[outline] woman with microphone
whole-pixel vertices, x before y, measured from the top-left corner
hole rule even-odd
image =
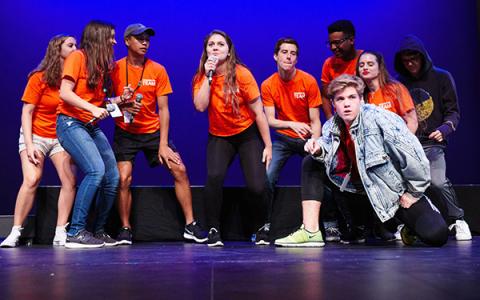
[[[236,154],[238,154],[248,190],[258,205],[262,206],[260,210],[259,223],[263,223],[266,210],[263,201],[263,194],[265,190],[265,174],[272,156],[272,147],[268,125],[261,100],[258,86],[252,74],[241,62],[237,55],[231,39],[225,32],[214,30],[205,38],[199,66],[193,80],[193,95],[195,108],[202,112],[208,109],[209,123],[209,133],[207,149],[207,182],[205,186],[205,194],[208,225],[210,229],[207,242],[209,246],[223,246],[220,231],[220,214],[223,195],[222,188],[226,173]]]
[[[113,68],[113,47],[116,43],[113,25],[99,21],[92,21],[84,28],[81,40],[80,50],[73,52],[65,61],[60,90],[60,96],[63,101],[58,105],[57,132],[61,144],[70,154],[85,176],[78,188],[75,200],[70,228],[67,234],[66,248],[95,248],[104,246],[114,246],[118,243],[104,232],[104,228],[109,212],[116,198],[119,176],[115,158],[113,152],[105,135],[97,124],[97,120],[105,119],[109,114],[105,107],[105,99],[112,103],[122,103],[131,97],[131,91],[126,88],[121,96],[107,99],[107,94],[110,90],[109,75]],[[93,234],[86,230],[86,223],[91,204],[96,195],[96,218],[93,228]]]
[[[0,247],[17,247],[22,229],[22,225],[33,205],[35,194],[41,179],[46,155],[50,158],[56,170],[61,182],[61,186],[58,202],[57,224],[53,245],[64,246],[66,238],[65,230],[75,194],[75,169],[70,155],[64,150],[58,141],[55,129],[57,107],[60,100],[59,90],[64,60],[70,53],[76,50],[76,40],[70,35],[57,35],[50,40],[44,57],[40,64],[28,75],[28,82],[22,97],[23,104],[21,122],[21,128],[19,142],[19,150],[23,175],[23,181],[17,196],[14,215],[14,225],[8,237],[1,243]]]

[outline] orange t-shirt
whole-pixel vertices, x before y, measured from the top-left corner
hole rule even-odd
[[[406,87],[400,83],[389,83],[383,89],[379,89],[375,92],[368,93],[368,103],[376,105],[402,116],[413,109],[414,109],[414,104],[410,94]]]
[[[224,91],[223,88],[225,75],[214,76],[211,84],[209,104],[208,108],[209,124],[209,133],[216,136],[231,136],[240,133],[249,127],[255,121],[253,112],[249,109],[249,102],[259,97],[260,93],[255,79],[249,70],[245,66],[236,65],[236,78],[238,89],[237,94],[239,101],[239,112],[235,113],[231,105],[225,103]],[[206,78],[204,75],[200,78],[194,77],[193,92],[195,96]]]
[[[45,138],[56,138],[56,113],[57,107],[60,101],[59,92],[59,88],[52,88],[43,80],[44,72],[42,71],[33,74],[29,79],[22,98],[23,102],[35,105],[32,117],[32,133]]]
[[[116,95],[121,95],[123,92],[123,88],[129,84],[134,90],[140,81],[140,85],[133,96],[134,100],[139,93],[143,95],[142,102],[142,107],[139,113],[135,115],[133,123],[125,123],[123,117],[115,118],[115,124],[124,130],[131,133],[138,134],[144,134],[157,132],[160,128],[159,116],[157,112],[157,97],[167,95],[172,93],[172,89],[167,72],[162,65],[149,59],[145,62],[144,71],[142,66],[136,66],[128,65],[128,84],[126,81],[126,57],[118,60],[112,74],[113,87]]]
[[[264,81],[261,86],[261,93],[264,106],[274,106],[278,120],[302,122],[308,124],[312,123],[309,116],[309,109],[317,107],[322,103],[321,96],[318,85],[314,77],[303,71],[297,69],[294,78],[287,82],[283,81],[277,72]],[[278,129],[277,132],[294,138],[299,138],[298,134],[290,128]]]
[[[326,59],[323,65],[321,77],[322,87],[326,88],[331,81],[340,75],[344,74],[355,75],[356,73],[356,68],[358,59],[363,50],[357,50],[355,58],[349,61],[346,61],[340,58],[333,56]]]
[[[77,50],[70,54],[66,59],[64,63],[62,79],[72,80],[75,84],[73,91],[77,95],[84,100],[98,107],[102,107],[104,103],[105,94],[103,91],[103,78],[99,80],[98,84],[94,90],[89,89],[87,83],[87,74],[86,57],[82,50]],[[94,117],[90,112],[69,104],[62,100],[59,105],[57,112],[77,119],[83,122],[88,122]]]

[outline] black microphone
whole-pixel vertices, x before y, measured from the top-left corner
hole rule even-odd
[[[107,105],[106,109],[108,112],[109,113],[113,112],[114,110],[115,112],[115,107],[109,106]],[[84,125],[90,125],[98,119],[98,118],[95,117],[93,118]]]
[[[142,99],[143,99],[143,95],[140,93],[139,92],[136,96],[135,101],[137,103],[141,103]],[[132,113],[130,121],[132,124],[134,120],[134,116]]]
[[[209,70],[207,74],[207,77],[209,85],[211,85],[213,75],[214,71],[215,70]],[[209,57],[208,56],[208,60],[213,61],[211,62],[217,63],[218,59],[218,57],[213,55]]]

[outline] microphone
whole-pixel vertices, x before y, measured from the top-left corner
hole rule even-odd
[[[106,109],[108,112],[109,113],[113,112],[114,110],[115,112],[115,107],[109,106],[107,106]],[[90,125],[98,119],[98,118],[95,117],[93,118],[84,125]]]
[[[143,95],[140,93],[139,92],[136,96],[135,101],[137,103],[141,103],[142,99],[143,99]],[[132,124],[134,120],[134,116],[132,113],[130,120],[130,121]]]
[[[211,85],[213,75],[214,71],[215,70],[209,70],[207,74],[207,77],[209,85]],[[216,64],[218,61],[218,57],[213,55],[208,57],[208,60],[211,61]]]

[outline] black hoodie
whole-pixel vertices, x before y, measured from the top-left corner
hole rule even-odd
[[[459,109],[457,101],[457,95],[454,81],[451,75],[448,71],[435,67],[422,42],[419,38],[413,35],[408,35],[401,41],[399,49],[395,55],[394,66],[398,74],[398,80],[408,88],[415,103],[419,125],[416,133],[422,145],[446,145],[446,139],[449,134],[456,130],[460,119]],[[407,50],[420,52],[422,59],[422,66],[418,78],[413,77],[410,73],[404,66],[402,62],[400,53]],[[441,144],[427,137],[435,130],[439,130],[445,138]]]

